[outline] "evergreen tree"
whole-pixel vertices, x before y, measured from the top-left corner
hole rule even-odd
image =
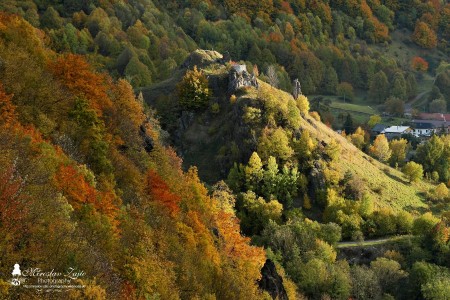
[[[346,134],[352,134],[355,130],[355,123],[354,125],[353,117],[348,113],[345,119],[344,125],[343,128],[345,130]]]
[[[398,98],[402,100],[405,100],[406,96],[406,82],[404,77],[402,73],[398,72],[394,74],[394,76],[391,88],[391,95]]]
[[[272,195],[276,197],[277,199],[278,191],[279,180],[278,171],[279,173],[278,165],[275,158],[271,155],[268,160],[267,166],[263,176],[263,189],[262,187],[263,194],[266,199],[270,199]]]
[[[389,90],[389,84],[388,79],[386,75],[383,71],[380,71],[376,73],[370,78],[369,87],[369,97],[379,103],[383,103],[388,96]]]
[[[409,72],[406,77],[406,91],[407,97],[411,97],[417,94],[417,84],[415,76],[413,73]]]
[[[338,77],[336,72],[334,68],[330,66],[331,67],[328,67],[324,75],[323,84],[323,90],[326,94],[335,95],[336,93],[336,88],[338,84]]]

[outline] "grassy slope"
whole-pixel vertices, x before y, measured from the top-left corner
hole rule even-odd
[[[411,211],[417,210],[421,212],[429,209],[424,200],[423,194],[434,186],[424,181],[417,183],[409,184],[401,172],[385,165],[368,156],[355,147],[344,138],[322,123],[308,117],[302,121],[301,127],[309,131],[313,137],[320,141],[328,142],[333,138],[341,144],[341,158],[338,163],[339,170],[342,175],[348,170],[365,183],[367,192],[375,198],[377,207],[391,207],[395,209],[405,209]],[[213,182],[218,179],[217,166],[215,162],[216,156],[220,147],[230,142],[224,139],[221,133],[224,128],[232,125],[227,123],[227,117],[232,108],[226,96],[226,92],[216,92],[216,99],[220,103],[221,111],[208,122],[204,122],[201,116],[195,119],[189,128],[184,132],[183,139],[184,148],[183,155],[185,166],[196,165],[203,180]],[[180,70],[173,78],[154,86],[143,90],[146,100],[151,103],[152,98],[162,93],[167,94],[174,90],[176,84],[184,72]],[[206,68],[205,73],[210,76],[226,76],[226,68],[222,67]],[[283,91],[269,87],[273,95],[278,99],[284,99],[291,96]],[[257,99],[257,93],[256,89],[251,89],[246,93],[238,97],[238,101],[244,98]],[[269,85],[260,81],[260,86]]]
[[[379,207],[391,207],[395,209],[418,210],[422,211],[428,209],[428,205],[424,201],[422,194],[434,186],[423,181],[413,184],[409,184],[401,172],[379,162],[365,154],[350,143],[343,137],[335,132],[324,124],[315,120],[308,116],[302,123],[301,127],[309,131],[311,135],[318,140],[328,142],[332,139],[337,140],[341,146],[341,158],[338,163],[341,175],[349,170],[357,177],[361,178],[365,183],[367,188],[366,191],[376,199],[376,202]],[[287,96],[287,93],[273,88],[273,94],[280,99]],[[257,94],[255,93],[245,94],[245,97],[254,96]],[[260,84],[265,86],[265,83]]]
[[[366,114],[370,115],[377,114],[378,112],[370,106],[366,105],[360,105],[351,103],[347,103],[335,101],[333,101],[330,106],[333,108],[349,111]]]

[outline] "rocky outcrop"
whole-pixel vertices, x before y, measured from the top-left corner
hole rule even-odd
[[[152,151],[154,147],[154,142],[152,138],[147,134],[146,127],[146,123],[148,123],[148,120],[146,120],[140,127],[139,133],[142,138],[143,142],[144,148],[148,153]]]
[[[308,180],[309,184],[308,185],[309,195],[312,196],[313,200],[317,200],[314,198],[318,191],[325,191],[326,189],[326,181],[324,175],[324,171],[322,165],[317,161],[315,161],[308,176]]]
[[[261,271],[262,277],[259,283],[259,287],[269,293],[273,299],[288,300],[288,297],[285,289],[283,285],[283,280],[281,276],[277,273],[275,265],[270,259],[267,259]]]
[[[202,50],[198,49],[191,53],[181,66],[181,68],[192,68],[195,66],[199,67],[197,68],[202,68],[214,63],[222,63],[223,59],[223,55],[216,51],[204,50]]]
[[[259,88],[259,85],[256,77],[254,74],[250,74],[247,70],[246,66],[244,65],[233,65],[230,71],[229,76],[229,86],[228,91],[231,93],[243,87],[252,87]]]
[[[297,99],[299,95],[302,95],[301,85],[299,80],[297,79],[295,79],[293,83],[293,95],[294,99]]]

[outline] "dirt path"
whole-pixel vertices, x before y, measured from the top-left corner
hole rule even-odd
[[[364,241],[360,242],[356,241],[357,242],[338,242],[337,248],[361,247],[368,246],[379,245],[388,243],[412,237],[412,235],[400,235],[402,236],[397,236],[384,238],[369,240]]]
[[[425,95],[429,93],[431,91],[425,91],[420,93],[419,93],[414,99],[406,103],[405,102],[405,107],[404,111],[407,112],[411,113],[412,109],[412,106],[418,101]]]

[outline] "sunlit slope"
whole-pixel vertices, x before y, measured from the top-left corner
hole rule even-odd
[[[176,86],[185,70],[181,69],[175,73],[173,78],[153,86],[143,89],[144,96],[149,104],[161,111],[163,120],[170,117],[179,119],[168,125],[175,126],[174,132],[170,132],[172,139],[186,166],[193,165],[198,166],[200,177],[210,183],[226,178],[229,168],[223,165],[224,156],[229,167],[232,163],[232,154],[224,150],[230,148],[230,144],[236,144],[241,151],[241,162],[245,162],[255,149],[250,146],[246,149],[245,142],[246,138],[251,139],[249,132],[258,132],[264,124],[256,125],[252,127],[242,122],[243,112],[243,107],[249,106],[260,107],[264,105],[261,99],[261,90],[272,95],[278,106],[284,106],[291,95],[281,90],[272,87],[263,81],[259,80],[260,86],[259,90],[252,87],[234,93],[236,97],[234,102],[230,102],[230,94],[227,88],[229,67],[218,63],[212,63],[202,68],[210,81],[210,86],[213,91],[212,102],[220,104],[220,112],[212,113],[209,108],[202,112],[189,113],[177,111]],[[340,158],[337,165],[340,174],[350,171],[355,178],[359,178],[364,184],[363,190],[373,197],[378,207],[391,207],[395,209],[417,210],[421,211],[429,208],[424,201],[424,193],[432,188],[432,185],[424,181],[410,184],[400,171],[381,163],[358,149],[343,137],[322,123],[309,116],[304,116],[301,120],[299,129],[309,131],[310,135],[319,143],[328,143],[334,138],[341,146]]]

